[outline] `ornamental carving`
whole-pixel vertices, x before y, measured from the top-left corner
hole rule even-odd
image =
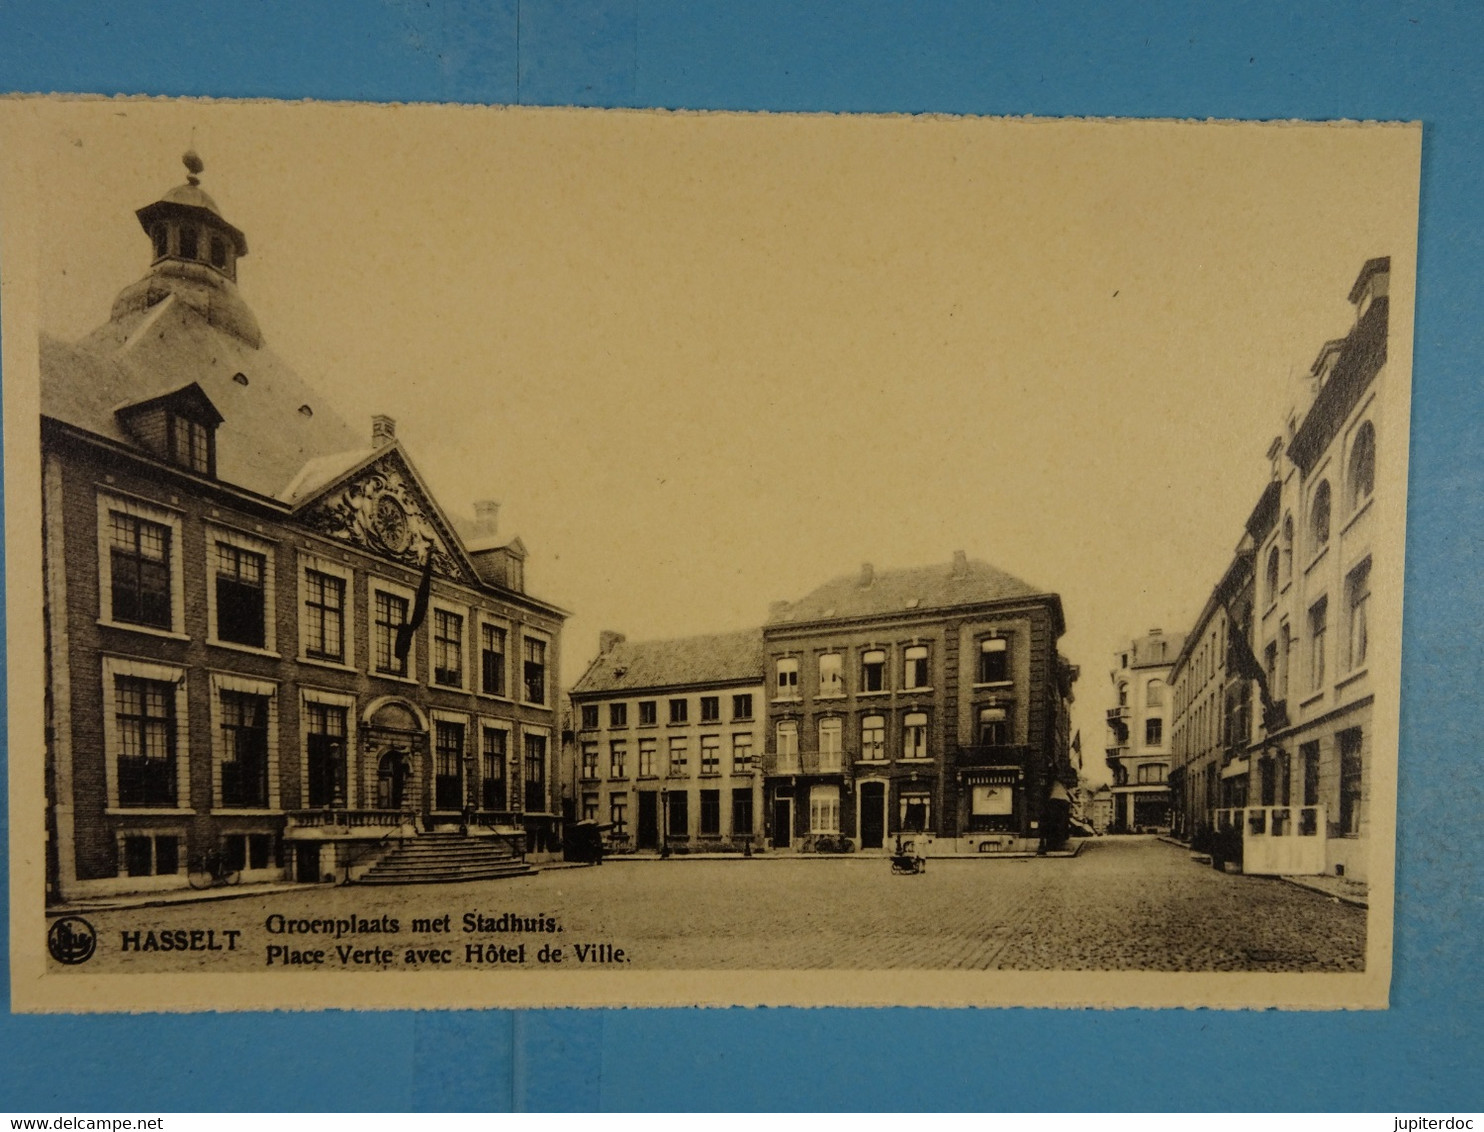
[[[427,554],[431,553],[434,573],[456,580],[465,580],[459,563],[450,555],[423,503],[421,493],[391,460],[383,460],[372,466],[363,476],[328,495],[303,516],[305,524],[315,531],[355,544],[380,556],[420,570]]]

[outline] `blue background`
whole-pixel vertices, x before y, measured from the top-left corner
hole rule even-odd
[[[671,0],[460,0],[26,5],[0,0],[0,90],[794,110],[1203,117],[1420,119],[1426,122],[1413,410],[1393,1007],[1389,1012],[1322,1014],[1158,1012],[755,1010],[0,1018],[0,1109],[111,1110],[514,1108],[1450,1109],[1484,1107],[1480,1078],[1480,714],[1472,704],[1481,668],[1481,363],[1481,165],[1484,148],[1484,6],[1464,3],[1248,3],[1235,7],[1135,0],[1025,3],[689,3]]]

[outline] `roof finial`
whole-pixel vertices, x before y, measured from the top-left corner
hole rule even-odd
[[[194,186],[199,185],[199,175],[204,169],[204,163],[191,145],[182,157],[182,161],[188,172],[187,182]]]

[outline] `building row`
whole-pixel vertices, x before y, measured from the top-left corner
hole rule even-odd
[[[1375,763],[1373,713],[1378,655],[1395,665],[1400,641],[1371,639],[1373,572],[1395,565],[1378,561],[1379,512],[1401,506],[1400,487],[1378,477],[1378,452],[1407,443],[1404,433],[1386,428],[1385,398],[1390,260],[1384,257],[1367,261],[1349,293],[1355,319],[1347,334],[1322,346],[1267,453],[1272,474],[1243,526],[1235,551],[1170,667],[1172,737],[1170,783],[1171,817],[1175,833],[1222,856],[1239,856],[1246,871],[1337,874],[1365,881]]]
[[[598,656],[572,688],[574,739],[573,792],[580,813],[611,827],[612,841],[639,849],[844,851],[887,848],[908,834],[921,851],[974,852],[1057,844],[1065,839],[1074,768],[1070,765],[1069,712],[1077,671],[1056,649],[1064,628],[1060,599],[959,552],[950,563],[911,569],[862,571],[832,580],[795,602],[776,602],[765,625],[749,632],[640,643],[605,632]]]

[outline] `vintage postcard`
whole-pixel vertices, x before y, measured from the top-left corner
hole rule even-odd
[[[1416,124],[987,119],[17,97],[0,103],[0,318],[3,322],[12,1000],[19,1012],[686,1004],[1385,1007],[1390,979],[1406,473],[1421,130]]]

